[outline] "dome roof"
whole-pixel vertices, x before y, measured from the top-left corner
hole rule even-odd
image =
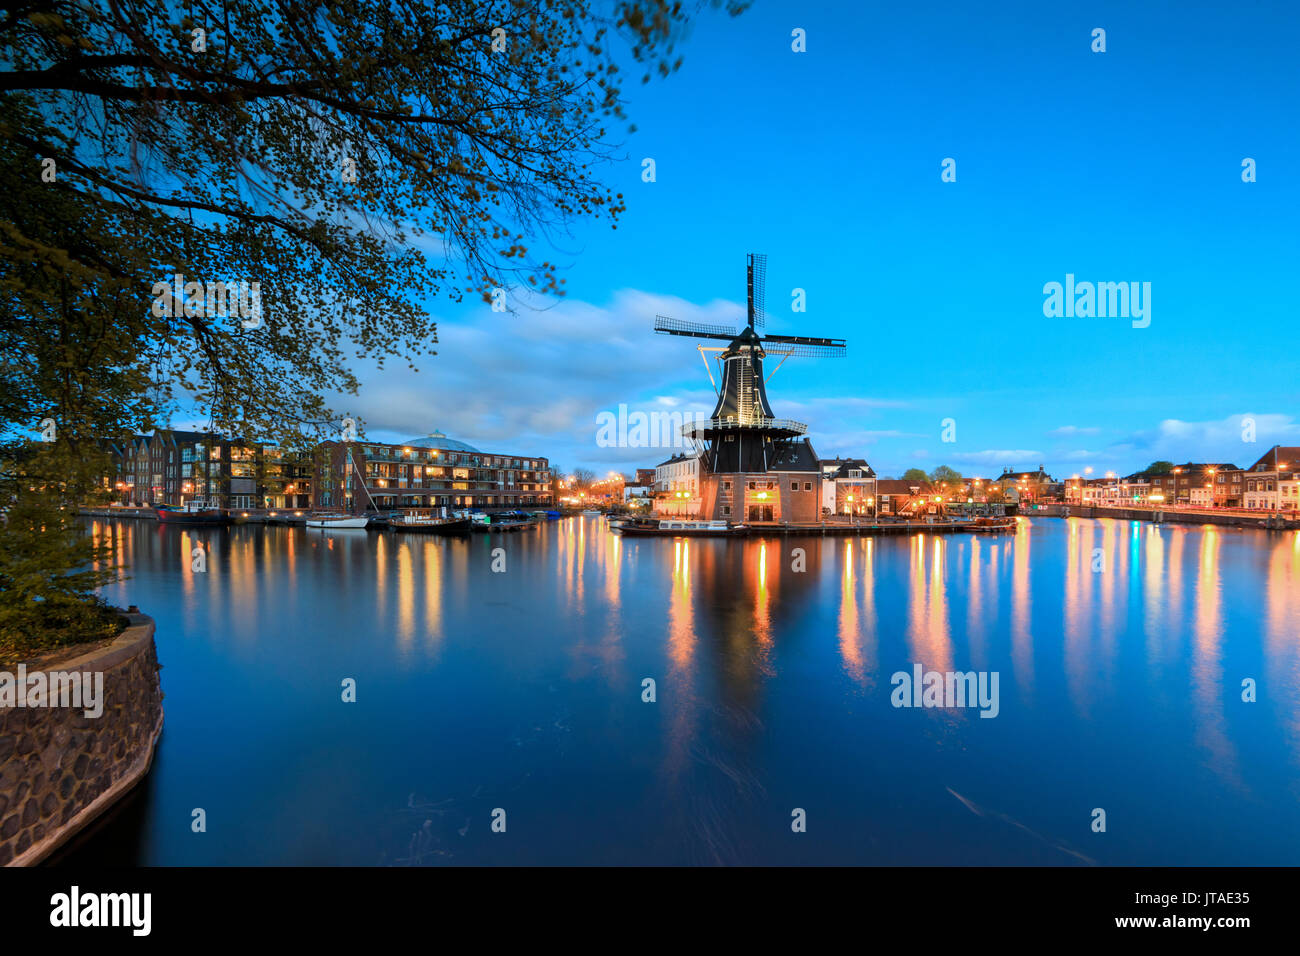
[[[401,445],[418,448],[446,450],[462,452],[481,453],[479,449],[459,440],[449,438],[442,432],[436,430],[428,435],[415,437],[402,442]]]

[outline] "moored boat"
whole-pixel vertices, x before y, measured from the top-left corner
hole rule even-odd
[[[993,533],[1007,531],[1015,531],[1017,523],[1015,517],[981,517],[975,519],[969,527],[970,531],[985,533]]]
[[[611,528],[626,536],[739,536],[747,532],[743,526],[733,526],[724,520],[679,520],[634,518],[627,520],[611,523]]]
[[[307,516],[305,525],[310,528],[337,529],[343,528],[350,529],[365,529],[370,521],[369,517],[338,514],[312,514]]]
[[[389,517],[388,526],[395,530],[401,531],[446,534],[454,534],[463,533],[469,530],[471,522],[468,517],[443,517],[426,514],[396,514]]]
[[[154,508],[159,522],[192,525],[229,525],[232,521],[231,516],[215,505],[202,498],[196,498],[177,506],[163,505]]]

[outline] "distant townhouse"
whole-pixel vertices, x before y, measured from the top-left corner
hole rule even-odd
[[[931,496],[932,488],[929,482],[903,479],[877,479],[875,483],[877,511],[879,515],[901,516],[922,510]]]
[[[1008,500],[1032,500],[1050,497],[1063,492],[1063,487],[1046,472],[1041,464],[1036,471],[1021,472],[1014,469],[1005,470],[994,482],[1002,488]]]
[[[1293,511],[1300,510],[1300,446],[1282,446],[1274,445],[1243,473],[1243,507],[1254,510]]]
[[[1232,480],[1234,472],[1239,474],[1239,470],[1233,463],[1213,462],[1189,462],[1174,466],[1171,470],[1157,472],[1145,471],[1136,473],[1125,480],[1136,481],[1143,480],[1149,483],[1150,488],[1147,499],[1150,503],[1177,506],[1210,508],[1216,506],[1226,506],[1233,498],[1234,486],[1240,495],[1240,483]]]
[[[682,454],[673,456],[654,467],[653,485],[655,510],[662,514],[681,517],[698,515],[701,507],[701,458],[699,454]]]
[[[546,457],[486,452],[437,431],[397,444],[368,441],[327,441],[317,449],[313,507],[356,514],[385,509],[493,508],[502,509],[552,505],[552,473]]]
[[[839,515],[869,515],[875,513],[876,483],[876,474],[864,459],[856,458],[821,459],[820,465],[822,474],[821,492],[821,506],[823,513]]]

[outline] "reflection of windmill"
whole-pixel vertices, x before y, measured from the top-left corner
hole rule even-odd
[[[713,383],[719,399],[709,420],[686,424],[682,435],[706,443],[705,462],[711,472],[739,473],[766,472],[778,464],[791,440],[807,432],[806,424],[774,416],[766,394],[762,362],[769,354],[783,356],[773,375],[790,356],[835,357],[846,354],[846,340],[817,337],[759,334],[754,327],[765,328],[764,303],[766,256],[750,254],[747,265],[748,323],[742,330],[657,316],[654,331],[666,334],[729,341],[725,348],[698,347],[701,352],[718,350],[722,384]]]

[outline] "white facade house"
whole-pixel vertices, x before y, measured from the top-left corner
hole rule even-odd
[[[1254,510],[1285,511],[1300,511],[1300,446],[1274,446],[1244,473],[1243,507]]]
[[[697,454],[675,456],[655,466],[654,489],[656,511],[674,515],[693,515],[698,513],[701,506],[701,457]]]
[[[864,459],[824,459],[819,462],[822,471],[821,500],[822,511],[827,514],[866,515],[875,514],[877,475]]]

